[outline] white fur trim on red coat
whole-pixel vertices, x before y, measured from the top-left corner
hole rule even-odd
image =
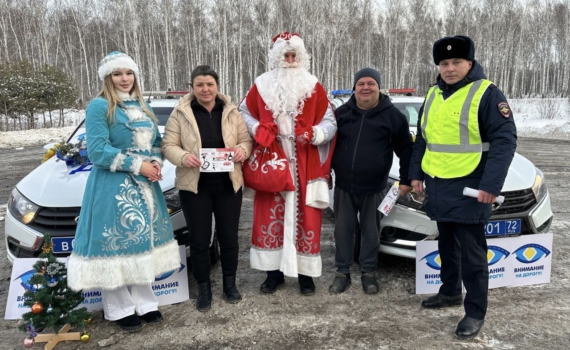
[[[324,209],[329,207],[329,190],[327,182],[324,180],[317,180],[307,184],[306,191],[306,200],[305,205],[311,207],[319,209]]]

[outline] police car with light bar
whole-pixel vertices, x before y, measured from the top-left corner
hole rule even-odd
[[[501,194],[505,199],[503,204],[494,207],[489,221],[486,225],[486,235],[491,238],[543,233],[548,232],[553,218],[549,193],[546,184],[544,174],[527,159],[516,152],[506,178]],[[428,218],[423,209],[424,195],[412,192],[407,195],[399,198],[396,204],[389,214],[381,221],[380,240],[380,251],[387,254],[411,258],[415,258],[415,249],[417,241],[430,240],[435,240],[439,237],[436,223]],[[389,89],[381,91],[390,97],[392,103],[408,118],[411,134],[416,135],[418,114],[425,98],[413,96],[415,89]],[[331,102],[335,109],[347,102],[353,90],[336,90],[331,92],[332,97]],[[389,174],[388,187],[399,179],[399,160],[394,153],[394,160]],[[333,189],[329,193],[331,210],[333,207]]]

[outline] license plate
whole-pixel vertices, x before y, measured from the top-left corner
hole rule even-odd
[[[52,237],[53,249],[53,253],[68,253],[72,252],[73,249],[74,237],[54,237],[53,239]]]
[[[486,224],[485,229],[485,234],[487,237],[498,236],[512,235],[516,235],[521,233],[521,219],[514,219],[512,220],[504,220],[490,221]]]

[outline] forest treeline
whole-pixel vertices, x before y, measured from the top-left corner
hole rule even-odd
[[[300,33],[312,58],[311,71],[320,79],[327,90],[352,88],[353,72],[367,65],[382,72],[382,88],[415,88],[421,96],[435,80],[437,70],[432,61],[431,50],[434,40],[447,35],[469,35],[476,42],[476,58],[483,66],[489,79],[495,82],[511,98],[542,96],[568,96],[570,75],[570,0],[350,0],[120,0],[0,0],[0,62],[4,64],[27,60],[33,67],[57,66],[73,80],[81,106],[90,100],[100,89],[97,71],[98,60],[111,51],[120,50],[133,56],[141,68],[141,86],[146,90],[186,89],[192,68],[200,64],[209,64],[221,74],[220,90],[236,99],[243,98],[256,76],[267,70],[266,57],[273,35],[286,30]]]

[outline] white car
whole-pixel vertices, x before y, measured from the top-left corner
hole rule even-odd
[[[551,207],[550,198],[543,173],[527,159],[516,152],[504,183],[501,193],[505,198],[504,203],[493,209],[490,219],[486,226],[486,237],[498,237],[542,233],[548,232],[553,218]],[[381,221],[380,242],[379,252],[409,258],[415,258],[416,242],[426,240],[435,240],[438,236],[438,232],[436,222],[429,219],[423,210],[423,196],[416,193],[411,193],[406,196],[400,197],[391,212]],[[410,131],[415,135],[419,111],[424,100],[420,97],[406,96],[390,96],[392,103],[409,118]],[[399,179],[399,160],[394,153],[394,159],[390,172],[388,183],[389,186]],[[333,107],[337,108],[349,99],[345,97],[337,97],[332,100]],[[329,194],[332,209],[333,203],[333,189]],[[357,235],[357,251],[359,247],[359,235]]]
[[[54,252],[58,256],[68,256],[72,251],[77,219],[80,212],[86,182],[92,166],[90,163],[69,168],[64,161],[57,161],[54,156],[31,172],[18,183],[9,197],[5,220],[5,238],[8,258],[11,262],[16,258],[32,258],[40,255],[45,233],[50,233],[54,245]],[[180,207],[178,191],[174,184],[175,178],[175,167],[165,159],[162,171],[163,179],[160,183],[165,197],[175,236],[180,244],[188,245],[188,233],[186,222]],[[174,98],[148,99],[156,115],[161,133],[164,133],[164,126],[178,100]],[[76,143],[79,137],[85,134],[85,129],[82,121],[67,141]],[[211,247],[211,262],[217,261],[218,255],[217,243],[213,235]],[[46,151],[52,145],[45,145]]]

